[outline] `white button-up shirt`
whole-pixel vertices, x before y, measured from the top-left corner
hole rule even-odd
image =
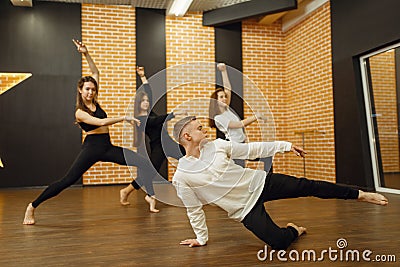
[[[178,197],[182,200],[187,210],[187,214],[196,236],[197,241],[203,246],[208,240],[208,231],[202,206],[206,204],[213,204],[218,206],[228,212],[229,217],[241,222],[254,206],[261,194],[265,183],[266,172],[261,170],[256,170],[242,167],[234,163],[233,159],[252,159],[270,157],[274,155],[278,152],[290,151],[292,144],[288,142],[279,141],[271,142],[262,142],[242,143],[232,142],[218,139],[216,140],[207,142],[201,149],[199,158],[187,156],[180,159],[175,173],[172,180],[177,192]]]

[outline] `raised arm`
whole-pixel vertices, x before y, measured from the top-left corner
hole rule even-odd
[[[99,76],[100,74],[98,69],[90,55],[88,50],[85,44],[84,45],[81,41],[73,39],[73,43],[76,45],[77,49],[78,52],[84,55],[88,64],[92,74],[91,75],[97,82],[99,85]]]
[[[226,66],[224,63],[220,63],[216,65],[218,69],[221,73],[222,77],[223,85],[227,100],[227,105],[229,106],[231,102],[231,92],[232,88],[227,71]]]
[[[232,86],[230,82],[226,66],[224,63],[220,63],[216,65],[218,69],[221,73],[223,82],[223,85],[227,100],[227,105],[229,106],[231,102],[231,94]],[[230,121],[228,125],[228,128],[234,129],[239,128],[243,128],[260,119],[265,119],[259,114],[258,114],[247,118],[240,121]]]
[[[145,72],[144,67],[140,66],[137,66],[137,70],[136,68],[137,73],[141,79],[142,83],[144,84],[148,84],[148,81],[145,75]]]
[[[144,67],[140,66],[137,66],[136,70],[142,82],[142,86],[139,87],[139,90],[144,90],[144,91],[147,95],[149,99],[150,109],[151,110],[153,106],[152,103],[152,90],[150,85],[145,75],[145,72]]]

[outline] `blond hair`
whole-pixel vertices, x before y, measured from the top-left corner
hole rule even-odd
[[[173,135],[175,139],[178,143],[180,143],[180,139],[183,129],[192,121],[196,120],[196,117],[194,116],[189,116],[182,118],[182,119],[175,123],[173,131]]]

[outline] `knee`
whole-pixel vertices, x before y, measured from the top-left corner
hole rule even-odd
[[[293,231],[290,227],[286,228],[281,228],[280,233],[279,235],[275,236],[276,237],[272,240],[270,240],[269,245],[270,245],[272,249],[279,250],[286,250],[292,243],[297,237],[298,235],[296,230]]]

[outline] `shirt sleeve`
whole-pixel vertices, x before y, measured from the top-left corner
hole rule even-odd
[[[205,214],[202,208],[202,203],[197,197],[195,193],[189,185],[182,181],[176,181],[175,177],[172,182],[176,189],[178,197],[182,200],[187,210],[187,215],[193,230],[196,236],[196,240],[198,241],[200,245],[205,245],[208,240],[208,229],[206,223],[206,219]]]
[[[281,153],[286,152],[291,150],[292,144],[289,142],[282,141],[268,142],[258,142],[242,143],[224,141],[230,143],[230,144],[226,146],[227,152],[233,159],[252,159],[269,157],[273,156],[277,153]]]

